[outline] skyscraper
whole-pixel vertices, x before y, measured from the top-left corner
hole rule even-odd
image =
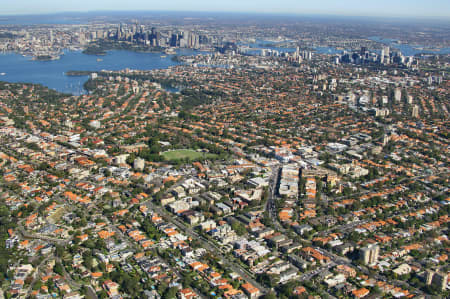
[[[412,95],[408,95],[407,98],[407,102],[408,104],[412,104],[413,102],[413,96]]]
[[[379,254],[379,246],[375,244],[372,244],[365,247],[361,248],[361,256],[363,260],[364,264],[369,265],[377,262]]]
[[[448,277],[447,273],[436,272],[432,277],[431,284],[435,285],[439,290],[443,291],[447,287]]]
[[[431,270],[427,270],[426,273],[426,278],[425,276],[426,283],[427,285],[431,285],[433,277],[435,273],[435,272]]]
[[[394,96],[395,102],[400,102],[401,98],[401,90],[400,88],[396,88],[394,92]]]
[[[366,57],[367,47],[363,47],[365,46],[361,47],[360,52],[360,54],[363,58],[364,60]]]
[[[381,51],[380,62],[381,63],[389,64],[390,62],[390,49],[387,45],[386,47],[383,47]]]
[[[412,111],[412,117],[417,118],[419,117],[419,107],[418,105],[414,105]]]

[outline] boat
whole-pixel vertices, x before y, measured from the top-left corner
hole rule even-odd
[[[104,60],[100,58],[99,58],[98,57],[97,62],[100,62]]]
[[[164,55],[161,55],[160,58],[166,58],[168,56]]]
[[[7,74],[3,72],[1,73],[0,74],[2,76],[6,75]]]
[[[172,48],[168,48],[165,50],[165,54],[176,54],[176,51]]]

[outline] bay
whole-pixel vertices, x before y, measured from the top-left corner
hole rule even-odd
[[[385,44],[391,47],[399,50],[403,55],[408,56],[413,56],[419,54],[450,54],[450,48],[439,48],[432,50],[428,49],[424,46],[420,45],[412,45],[401,43],[394,39],[382,38],[377,36],[373,36],[368,38],[370,40]]]
[[[15,53],[4,53],[0,54],[0,75],[0,81],[42,84],[43,85],[61,92],[77,95],[87,93],[83,88],[83,84],[88,80],[88,76],[66,76],[65,72],[72,70],[77,71],[123,70],[127,68],[143,70],[162,69],[181,64],[172,60],[173,55],[168,55],[161,53],[144,53],[128,51],[113,50],[106,53],[108,54],[101,56],[84,54],[80,51],[66,51],[59,60],[45,61],[36,61]],[[194,55],[202,52],[186,49],[181,49],[177,51],[177,55]]]
[[[290,47],[280,47],[279,45],[284,43],[293,42],[295,41],[280,41],[282,42],[275,41],[261,40],[257,40],[253,43],[245,44],[239,44],[251,48],[245,52],[248,54],[253,55],[260,55],[262,49],[268,49],[277,51],[281,53],[292,53],[296,51],[296,48]],[[342,54],[342,50],[338,50],[333,47],[322,47],[318,46],[314,47],[314,51],[320,54]]]

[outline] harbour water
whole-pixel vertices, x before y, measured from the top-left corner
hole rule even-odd
[[[399,50],[403,55],[408,56],[413,56],[420,53],[429,54],[450,54],[450,48],[443,48],[431,50],[423,46],[417,45],[411,45],[403,43],[399,43],[393,39],[386,39],[375,36],[369,37],[367,38],[370,40],[388,45],[394,48]],[[296,48],[290,48],[280,47],[279,45],[284,43],[282,42],[274,42],[259,40],[254,43],[251,43],[247,45],[250,49],[246,52],[253,55],[258,55],[261,53],[261,49],[266,49],[275,50],[281,53],[286,53],[295,52]],[[314,51],[320,54],[342,54],[342,50],[331,47],[322,46],[324,47],[314,47]],[[350,52],[353,50],[346,50]]]
[[[103,56],[87,55],[79,51],[66,51],[59,60],[45,61],[41,61],[31,60],[31,57],[25,57],[21,55],[13,53],[4,53],[0,54],[0,73],[6,73],[0,77],[0,81],[32,83],[41,84],[62,92],[77,95],[85,93],[83,85],[87,80],[89,76],[66,76],[65,72],[73,70],[86,71],[115,70],[122,70],[127,68],[144,70],[161,69],[180,64],[179,62],[172,61],[173,55],[161,55],[161,53],[140,53],[128,51],[118,51],[112,50]],[[182,55],[192,55],[199,52],[192,50],[179,50],[177,54]]]
[[[82,85],[87,81],[88,76],[66,76],[65,73],[71,70],[78,71],[122,70],[127,68],[144,70],[161,69],[180,64],[181,63],[172,60],[173,55],[194,55],[202,52],[193,50],[183,49],[174,54],[150,53],[141,53],[129,51],[122,51],[116,50],[108,51],[107,55],[101,56],[83,54],[81,51],[65,51],[59,60],[43,61],[31,60],[31,57],[25,57],[21,55],[13,53],[0,53],[0,81],[32,83],[41,84],[61,92],[77,95],[86,93]],[[399,44],[392,40],[382,39],[375,37],[371,37],[372,40],[385,43],[399,49],[403,54],[408,56],[423,52],[427,52],[406,44]],[[335,54],[341,53],[341,51],[330,47],[319,47],[315,49],[318,53]],[[254,44],[250,44],[249,54],[258,55],[262,51],[258,48],[263,41],[259,41]],[[294,52],[295,48],[285,48],[275,45],[267,48],[281,52]],[[434,53],[450,53],[450,49],[446,48]]]
[[[258,40],[254,43],[246,44],[241,44],[248,47],[247,53],[253,55],[261,55],[261,49],[268,49],[277,51],[280,53],[291,53],[296,51],[296,48],[290,47],[283,47],[282,45],[290,41],[277,42],[262,40]],[[314,51],[320,54],[341,54],[343,50],[339,50],[333,47],[314,47]]]
[[[399,50],[403,55],[408,56],[413,56],[421,53],[428,54],[450,54],[450,48],[442,48],[433,50],[427,49],[423,46],[419,45],[413,46],[408,44],[400,43],[397,41],[393,39],[382,38],[375,36],[373,36],[368,38],[368,39],[385,44],[391,47]]]

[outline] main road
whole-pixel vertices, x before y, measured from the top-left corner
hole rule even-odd
[[[269,197],[266,203],[266,207],[265,208],[266,210],[269,214],[276,229],[280,231],[285,232],[285,230],[279,222],[277,213],[276,204],[277,197],[276,195],[278,182],[279,178],[280,166],[276,165],[273,169],[272,167],[272,173],[269,179]]]
[[[163,208],[154,204],[149,200],[143,203],[151,210],[155,211],[167,221],[175,225],[184,233],[190,237],[197,240],[202,243],[202,247],[212,252],[219,257],[222,263],[228,267],[259,289],[264,293],[268,293],[268,289],[263,286],[251,277],[249,273],[239,265],[235,262],[226,257],[222,253],[222,249],[218,247],[213,243],[204,237],[200,235],[182,222],[177,219],[171,214]]]

